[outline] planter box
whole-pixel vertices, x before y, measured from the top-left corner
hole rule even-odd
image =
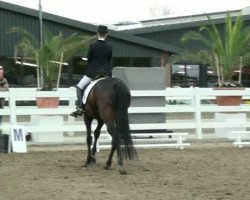
[[[242,97],[240,96],[216,96],[216,101],[217,105],[222,106],[237,106],[241,105],[242,101]],[[223,87],[219,88],[214,88],[214,90],[243,90],[246,88],[236,87]]]
[[[36,103],[39,109],[40,108],[57,108],[59,104],[59,97],[37,97],[36,99]]]
[[[242,101],[242,97],[240,96],[218,96],[217,95],[216,100],[217,105],[222,106],[236,106],[241,105]]]

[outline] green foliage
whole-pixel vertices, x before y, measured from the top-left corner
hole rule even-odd
[[[20,42],[16,45],[16,52],[26,59],[33,63],[36,63],[39,68],[41,72],[41,76],[43,85],[41,85],[41,90],[52,90],[57,89],[58,86],[56,84],[57,79],[60,78],[60,72],[59,68],[60,66],[59,62],[65,62],[71,58],[75,54],[80,51],[84,51],[87,49],[89,42],[94,38],[88,36],[76,34],[75,33],[65,38],[61,33],[55,36],[45,28],[43,36],[43,45],[41,46],[39,45],[39,41],[36,40],[34,36],[29,33],[28,31],[23,28],[17,27],[12,27],[9,32],[14,33],[18,33],[21,38]]]
[[[224,35],[221,35],[213,20],[208,16],[210,22],[210,26],[204,26],[199,29],[199,32],[195,31],[188,32],[182,37],[181,42],[184,43],[192,41],[196,41],[200,43],[205,46],[207,50],[201,50],[197,52],[187,52],[179,56],[179,59],[196,62],[204,64],[208,64],[213,67],[217,73],[218,77],[218,84],[221,85],[225,82],[230,82],[235,70],[241,71],[243,65],[249,63],[250,59],[249,46],[250,48],[250,27],[244,27],[242,15],[238,15],[234,22],[233,21],[229,11],[225,20]],[[239,75],[238,85],[241,80]]]

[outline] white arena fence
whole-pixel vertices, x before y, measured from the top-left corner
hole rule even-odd
[[[166,114],[166,123],[129,124],[132,130],[153,130],[164,129],[173,131],[175,136],[176,133],[182,133],[183,137],[181,141],[178,139],[176,144],[181,143],[181,146],[173,145],[177,147],[183,148],[182,144],[184,139],[196,139],[217,138],[221,136],[215,132],[222,131],[239,131],[249,133],[250,123],[249,117],[250,115],[250,88],[245,88],[245,90],[214,90],[211,88],[166,88],[166,90],[135,90],[131,91],[132,97],[164,97],[167,103],[163,106],[157,106],[146,107],[142,105],[139,107],[129,107],[129,114],[141,113],[162,113]],[[61,88],[57,91],[50,92],[48,91],[37,91],[36,88],[12,88],[7,92],[0,92],[0,98],[6,98],[7,104],[0,112],[4,119],[1,126],[2,130],[7,130],[12,126],[24,126],[26,131],[32,133],[37,133],[42,134],[47,133],[51,136],[57,137],[56,132],[63,132],[64,137],[59,141],[67,143],[80,143],[85,142],[84,137],[76,137],[78,131],[82,133],[86,131],[82,118],[75,119],[68,114],[75,109],[76,92],[74,88]],[[30,104],[31,101],[35,102],[36,97],[60,97],[60,101],[64,102],[57,108],[39,108],[34,104]],[[243,103],[239,106],[218,106],[215,102],[216,95],[225,96],[243,96]],[[47,122],[45,123],[34,123],[34,116],[39,116]],[[221,116],[226,120],[220,120],[219,113],[228,117]],[[62,121],[56,119],[55,116],[62,116]],[[167,138],[172,138],[171,134],[167,133]],[[106,131],[105,125],[102,131]],[[237,119],[243,115],[243,118]],[[95,124],[94,123],[93,128],[94,131]],[[148,134],[151,138],[152,134]]]

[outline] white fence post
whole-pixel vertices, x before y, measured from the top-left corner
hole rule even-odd
[[[9,99],[10,115],[10,124],[13,125],[17,125],[17,121],[16,108],[16,103],[15,92],[13,88],[10,88],[9,91]]]
[[[77,97],[75,96],[71,96],[69,99],[69,106],[73,108],[75,107],[75,102]],[[70,124],[74,124],[72,123],[76,120],[74,118],[68,115],[68,123]],[[74,87],[70,87],[70,91],[74,91],[74,94],[76,94],[76,88]],[[74,132],[71,131],[71,132],[66,133],[69,134],[67,135],[72,137],[74,136]],[[74,111],[73,109],[72,112]]]
[[[196,130],[195,129],[196,137],[197,139],[201,139],[204,137],[202,137],[201,118],[201,101],[200,97],[199,88],[195,87],[194,90],[194,99],[195,107],[195,111],[194,115],[195,114]]]

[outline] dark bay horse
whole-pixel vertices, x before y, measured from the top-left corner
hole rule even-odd
[[[132,139],[129,128],[128,112],[128,108],[130,104],[131,99],[131,95],[129,90],[125,84],[119,79],[115,78],[107,78],[99,81],[95,84],[90,92],[85,108],[84,119],[86,127],[87,133],[87,137],[86,139],[88,151],[87,159],[85,163],[86,167],[90,165],[95,162],[95,156],[97,148],[97,141],[100,135],[101,128],[105,124],[108,132],[112,138],[111,150],[107,161],[104,169],[109,169],[112,163],[112,159],[115,149],[117,153],[117,157],[119,168],[120,174],[127,174],[124,168],[123,159],[127,159],[132,160],[137,158],[137,153],[134,147]],[[92,150],[91,149],[92,140],[91,131],[91,124],[94,119],[96,119],[98,123],[96,128],[94,132],[94,142]]]

